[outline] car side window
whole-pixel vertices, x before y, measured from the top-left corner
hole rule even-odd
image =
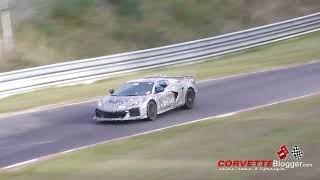
[[[157,82],[155,86],[155,91],[156,95],[157,93],[161,93],[161,92],[165,91],[165,89],[168,85],[167,81],[165,80],[161,80],[157,81]]]
[[[165,80],[159,80],[157,83],[157,85],[162,86],[160,87],[166,88],[168,86],[168,82]]]

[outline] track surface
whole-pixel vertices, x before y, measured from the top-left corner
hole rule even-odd
[[[320,62],[304,65],[302,65],[290,68],[239,76],[220,80],[206,81],[198,84],[199,89],[199,93],[196,105],[193,110],[174,110],[159,116],[157,120],[152,122],[144,121],[138,121],[119,123],[109,123],[97,124],[92,121],[93,112],[95,108],[96,102],[92,102],[18,115],[2,118],[0,118],[0,168],[17,163],[47,155],[91,144],[135,134],[203,118],[227,113],[283,100],[318,92],[320,91]]]

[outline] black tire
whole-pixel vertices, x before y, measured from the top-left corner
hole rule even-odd
[[[150,101],[147,106],[147,120],[148,120],[152,121],[156,119],[157,115],[157,106],[155,102],[154,101]]]
[[[190,88],[189,88],[186,93],[185,99],[185,103],[183,107],[185,109],[192,109],[194,104],[195,98],[195,94],[194,90],[193,90]]]

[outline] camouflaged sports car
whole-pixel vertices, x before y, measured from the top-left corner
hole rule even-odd
[[[193,108],[194,103],[196,96],[197,90],[195,86],[195,82],[193,78],[189,76],[174,77],[162,76],[150,76],[143,79],[129,81],[124,84],[116,91],[110,89],[110,96],[106,96],[99,100],[95,112],[94,120],[99,121],[106,121],[131,120],[142,119],[155,120],[158,114],[180,107],[187,109]]]

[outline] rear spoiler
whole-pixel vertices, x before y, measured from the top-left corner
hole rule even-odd
[[[150,75],[145,77],[146,78],[165,78],[180,79],[194,79],[194,76],[192,75],[176,76],[172,76],[160,75]]]

